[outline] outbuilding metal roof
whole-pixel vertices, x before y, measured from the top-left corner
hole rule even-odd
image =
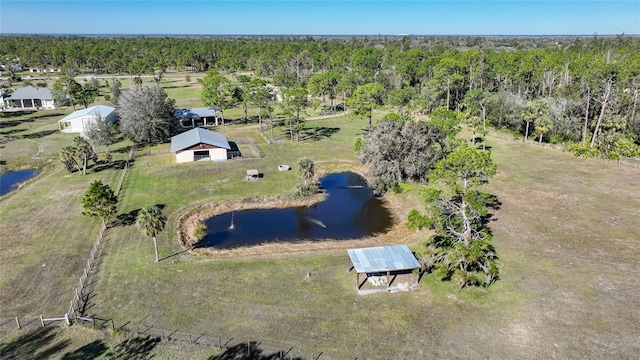
[[[63,122],[80,117],[90,115],[94,116],[99,115],[103,118],[107,118],[110,114],[114,112],[116,109],[112,107],[103,105],[97,105],[95,106],[75,111],[62,119],[58,122]]]
[[[175,111],[175,115],[177,119],[193,118],[217,117],[217,110],[214,108],[191,108],[189,109],[180,109]]]
[[[392,271],[415,269],[420,268],[420,264],[409,249],[407,245],[397,245],[393,246],[387,246],[353,249],[346,250],[357,273],[370,273]]]
[[[207,144],[230,150],[231,148],[226,138],[223,134],[211,131],[201,128],[195,128],[175,136],[171,140],[171,148],[170,152],[173,153],[201,143]]]

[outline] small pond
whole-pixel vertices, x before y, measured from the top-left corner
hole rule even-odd
[[[42,170],[21,170],[7,173],[0,176],[0,196],[5,195],[10,192],[17,189],[20,184],[38,175]]]
[[[356,173],[347,172],[328,175],[319,180],[322,187],[327,194],[327,199],[311,206],[277,209],[257,209],[237,211],[214,216],[206,221],[209,234],[196,246],[201,247],[213,247],[226,249],[272,242],[294,242],[302,240],[335,240],[356,239],[387,231],[392,226],[392,215],[375,196],[362,177]]]

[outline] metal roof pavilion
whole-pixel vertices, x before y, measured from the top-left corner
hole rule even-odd
[[[395,245],[393,246],[387,246],[353,249],[347,250],[351,262],[356,271],[356,289],[360,289],[359,274],[364,272],[366,277],[373,273],[386,273],[387,279],[387,288],[390,284],[389,277],[392,272],[400,272],[410,270],[419,269],[421,266],[407,245]]]
[[[405,270],[420,268],[420,265],[414,255],[409,249],[407,245],[397,245],[393,246],[387,246],[353,249],[346,250],[357,273],[368,273],[394,271]]]

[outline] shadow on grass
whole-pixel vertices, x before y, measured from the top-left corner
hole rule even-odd
[[[156,337],[152,337],[148,336],[144,337],[140,336],[136,336],[125,340],[116,346],[113,351],[106,354],[106,359],[118,359],[141,360],[151,359],[154,356],[150,353],[160,341],[160,339]]]
[[[130,211],[129,213],[119,214],[114,222],[114,226],[119,226],[117,225],[126,226],[134,225],[141,209],[139,209],[141,208]],[[156,204],[153,206],[156,206],[161,210],[165,208],[167,204]]]
[[[168,259],[173,257],[184,253],[189,251],[191,249],[186,249],[165,257],[159,259],[159,262],[161,262]]]
[[[57,132],[57,130],[46,130],[38,132],[34,133],[28,134],[26,134],[19,137],[26,139],[31,139],[40,138],[53,134]]]
[[[57,341],[56,327],[50,327],[38,328],[37,330],[28,332],[22,335],[10,342],[0,344],[0,354],[3,359],[22,359],[26,358],[35,359],[47,359],[53,357],[69,345],[69,340]]]
[[[128,161],[122,160],[114,160],[116,161],[108,162],[102,162],[95,165],[90,169],[95,173],[100,172],[106,170],[122,170],[127,162]],[[134,162],[132,161],[134,160],[130,161],[130,165]]]
[[[280,352],[269,354],[264,354],[263,350],[259,348],[261,344],[254,342],[243,343],[225,349],[223,353],[218,355],[214,355],[208,358],[208,360],[270,360],[283,359],[285,358],[295,360],[303,360],[302,358],[296,357],[286,358],[290,350],[286,352]]]
[[[116,226],[120,225],[123,226],[129,226],[134,224],[139,213],[140,209],[136,209],[124,214],[119,214],[117,217],[114,225]]]
[[[316,127],[314,128],[306,128],[301,131],[301,140],[307,140],[318,141],[330,137],[336,133],[340,131],[340,128],[334,127]]]
[[[92,342],[83,346],[72,352],[67,353],[60,359],[65,360],[76,360],[93,359],[98,357],[105,353],[108,349],[106,345],[100,340],[96,340]]]

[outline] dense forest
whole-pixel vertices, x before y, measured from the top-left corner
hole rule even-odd
[[[249,72],[282,88],[306,88],[311,94],[322,98],[339,99],[352,96],[359,87],[373,83],[381,85],[384,91],[380,101],[402,114],[421,115],[442,109],[455,111],[480,132],[484,124],[549,143],[567,143],[570,150],[582,156],[599,156],[616,159],[620,156],[639,156],[640,122],[638,99],[640,88],[640,38],[621,35],[609,37],[421,37],[413,36],[329,37],[213,37],[1,36],[0,55],[3,66],[18,64],[24,67],[58,67],[68,74],[88,73],[139,76],[146,74],[160,75],[168,71],[203,72],[213,70],[228,73]]]

